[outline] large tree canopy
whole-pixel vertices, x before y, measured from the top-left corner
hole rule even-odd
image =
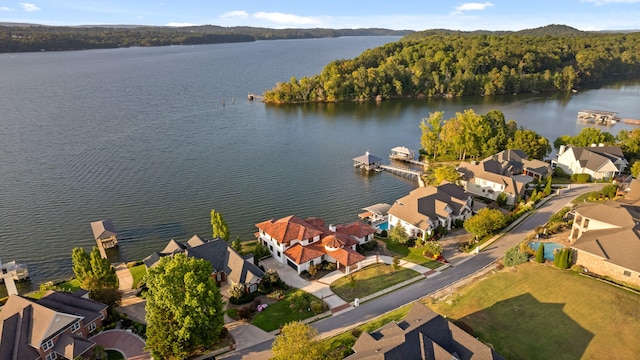
[[[154,359],[185,359],[195,351],[209,346],[217,341],[224,325],[222,296],[211,275],[212,271],[211,263],[202,259],[189,258],[183,254],[176,254],[175,256],[162,258],[159,264],[149,270],[146,279],[148,288],[146,309],[147,333],[147,346],[150,350]]]
[[[314,360],[322,358],[318,341],[314,339],[317,334],[317,330],[309,325],[301,322],[292,322],[284,325],[280,334],[276,338],[272,346],[273,360]]]
[[[81,283],[82,288],[88,290],[90,298],[112,306],[116,305],[120,300],[120,294],[118,291],[118,279],[115,272],[108,259],[103,259],[97,247],[94,247],[89,255],[82,247],[77,247],[72,250],[72,267],[77,280]]]
[[[216,211],[212,209],[210,214],[211,216],[211,220],[213,239],[218,237],[223,239],[228,242],[229,238],[229,231],[228,226],[225,221],[221,213]]]
[[[478,211],[477,214],[465,220],[463,225],[465,230],[471,234],[477,239],[481,238],[486,235],[491,234],[505,226],[506,222],[506,218],[503,213],[496,209],[483,208]]]
[[[266,102],[314,102],[361,101],[371,100],[381,97],[385,99],[412,96],[445,97],[455,96],[507,94],[538,91],[569,91],[577,87],[613,79],[636,78],[640,75],[640,33],[618,34],[588,33],[577,31],[569,34],[527,33],[480,34],[436,31],[411,34],[399,41],[368,50],[351,60],[337,60],[328,64],[320,74],[300,79],[292,78],[287,82],[278,83],[275,88],[264,93]]]

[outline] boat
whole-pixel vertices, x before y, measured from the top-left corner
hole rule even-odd
[[[29,274],[26,264],[19,264],[14,261],[9,262],[3,264],[0,260],[0,269],[2,273],[2,276],[0,276],[0,282],[2,282],[5,277],[9,277],[16,281],[21,281],[29,279]]]

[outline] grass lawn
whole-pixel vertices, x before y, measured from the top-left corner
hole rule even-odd
[[[340,354],[340,356],[329,356],[329,358],[343,358],[353,353],[351,349],[357,338],[362,332],[371,332],[392,321],[399,321],[405,318],[410,308],[408,304],[381,316],[372,321],[357,327],[352,330],[321,341],[321,346],[324,354],[328,354],[335,355]]]
[[[73,292],[81,288],[81,284],[77,279],[73,278],[73,279],[65,281],[55,284],[55,288],[62,291]],[[34,299],[39,299],[49,290],[37,290],[25,295]]]
[[[357,298],[361,298],[367,296],[414,277],[420,274],[412,270],[404,268],[394,269],[392,265],[378,263],[369,266],[352,274],[356,280],[355,288],[351,288],[348,277],[342,277],[331,284],[331,290],[337,295],[345,301],[350,302]]]
[[[452,319],[462,320],[473,328],[475,337],[493,345],[498,352],[507,359],[605,359],[634,359],[640,351],[640,341],[636,338],[640,330],[640,295],[573,272],[536,264],[527,263],[517,267],[513,270],[505,269],[467,287],[435,304],[429,304],[434,310]]]
[[[267,309],[255,315],[251,323],[267,332],[275,330],[287,323],[306,319],[315,315],[312,311],[306,311],[309,307],[310,302],[316,301],[320,301],[320,299],[299,289],[290,289],[285,294],[285,298],[268,306]]]
[[[257,240],[253,240],[251,241],[242,241],[241,243],[242,247],[241,248],[241,252],[242,254],[246,254],[253,253],[254,250],[256,245],[257,245]]]
[[[137,288],[139,283],[140,283],[147,272],[146,268],[147,267],[143,264],[132,267],[129,270],[133,278],[132,289],[136,289]]]
[[[396,255],[401,257],[404,260],[424,266],[431,269],[435,269],[442,265],[442,264],[426,257],[422,254],[424,250],[423,248],[408,247],[390,240],[391,239],[381,239],[386,243],[386,247],[392,255]]]

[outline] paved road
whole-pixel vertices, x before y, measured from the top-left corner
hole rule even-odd
[[[488,246],[478,254],[467,258],[436,276],[416,282],[411,285],[396,291],[391,295],[382,297],[365,303],[351,310],[339,313],[331,317],[320,320],[312,324],[318,331],[320,337],[325,337],[342,332],[349,328],[366,322],[382,314],[419,299],[444,288],[473,274],[494,262],[501,257],[507,249],[519,243],[527,234],[538,226],[546,223],[550,216],[569,203],[574,198],[583,193],[601,188],[602,184],[591,184],[587,185],[572,185],[571,190],[563,189],[560,195],[555,196],[539,207],[537,211],[530,215],[497,241]],[[219,359],[269,359],[272,339],[246,349],[227,354]]]

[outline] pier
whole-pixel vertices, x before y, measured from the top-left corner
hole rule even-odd
[[[380,165],[379,167],[383,170],[391,173],[405,177],[420,179],[422,172],[417,170],[409,169],[395,166],[391,165]]]

